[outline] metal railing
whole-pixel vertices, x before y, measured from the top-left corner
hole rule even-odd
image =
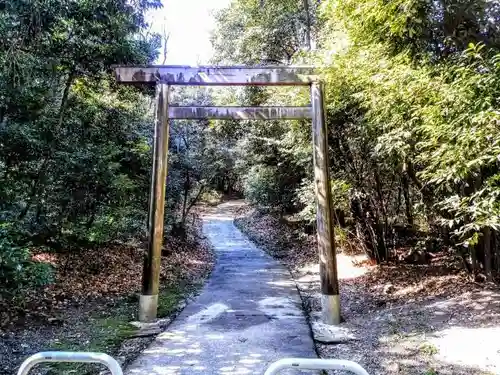
[[[50,352],[42,352],[32,355],[22,363],[16,375],[27,375],[34,366],[41,363],[54,362],[91,363],[98,363],[106,366],[110,371],[112,375],[123,375],[123,372],[118,362],[112,357],[103,353],[81,352],[71,352],[54,351]]]
[[[303,358],[284,358],[273,363],[269,366],[264,375],[275,375],[284,369],[289,368],[309,370],[339,370],[348,371],[357,375],[369,375],[367,371],[362,367],[358,363],[346,360],[331,359]]]
[[[42,352],[31,356],[23,362],[16,375],[27,375],[34,366],[41,363],[52,362],[97,363],[104,365],[109,369],[112,375],[123,375],[123,372],[118,362],[112,357],[106,354],[101,353],[83,352]],[[308,370],[339,370],[348,371],[357,375],[369,375],[367,371],[357,363],[351,361],[334,359],[298,358],[284,358],[271,364],[263,375],[276,375],[282,370],[289,368]]]

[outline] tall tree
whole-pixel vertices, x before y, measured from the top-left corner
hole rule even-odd
[[[218,60],[242,63],[313,61],[324,67],[319,71],[327,86],[327,120],[330,131],[330,160],[334,202],[337,206],[338,223],[353,223],[346,231],[354,233],[356,241],[378,262],[390,259],[401,236],[408,232],[425,236],[418,246],[428,250],[438,242],[452,247],[469,263],[475,259],[474,272],[484,272],[491,280],[499,275],[499,206],[498,115],[500,9],[498,2],[483,0],[470,1],[452,0],[425,2],[414,0],[381,1],[329,0],[309,8],[318,49],[304,55],[304,33],[309,23],[303,18],[303,1],[281,2],[267,0],[258,6],[253,1],[237,0],[220,13],[214,40]],[[237,169],[245,183],[245,194],[257,203],[281,208],[286,201],[287,210],[296,212],[306,220],[313,221],[314,209],[310,168],[310,129],[307,123],[282,126],[255,124],[240,136]],[[246,102],[260,104],[278,101],[303,104],[307,96],[293,92],[288,96],[276,90],[253,89],[245,92]],[[230,44],[221,42],[228,39],[235,40]]]

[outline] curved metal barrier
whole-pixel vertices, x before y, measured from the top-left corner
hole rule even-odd
[[[113,357],[103,353],[81,352],[64,352],[43,352],[35,354],[31,356],[23,362],[16,375],[27,375],[32,368],[39,363],[53,362],[99,363],[106,366],[110,371],[112,375],[124,375],[121,367]],[[369,375],[365,369],[355,362],[345,360],[329,359],[284,358],[271,364],[263,375],[275,375],[282,370],[288,368],[314,370],[339,370],[348,371],[358,375]]]
[[[284,358],[273,363],[269,366],[264,375],[275,375],[280,371],[287,368],[315,370],[339,370],[348,371],[358,375],[369,375],[365,369],[355,362],[346,360],[330,359],[317,359],[295,358]]]
[[[123,375],[123,372],[118,362],[112,357],[103,353],[81,352],[70,352],[55,351],[51,352],[41,352],[33,355],[26,359],[21,365],[16,375],[27,375],[34,366],[41,363],[52,362],[66,362],[89,363],[98,363],[106,366],[110,371],[112,375]]]

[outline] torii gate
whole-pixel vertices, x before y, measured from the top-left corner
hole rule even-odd
[[[213,66],[190,67],[186,66],[119,66],[114,68],[118,83],[156,85],[156,111],[153,161],[148,224],[149,237],[148,242],[148,249],[145,253],[142,288],[139,305],[139,320],[145,322],[156,320],[157,313],[161,251],[164,233],[164,212],[168,154],[169,130],[169,119],[245,119],[266,120],[289,119],[312,119],[313,157],[317,210],[317,232],[320,268],[323,321],[328,324],[340,324],[340,306],[333,224],[333,217],[328,159],[328,145],[322,84],[314,74],[314,70],[309,67],[272,66],[258,67],[234,66],[227,67]],[[302,107],[200,107],[168,106],[169,87],[173,85],[211,86],[310,86],[311,96],[311,106]]]

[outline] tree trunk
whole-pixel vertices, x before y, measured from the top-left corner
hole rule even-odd
[[[403,194],[402,191],[402,185],[401,183],[398,187],[398,193],[397,198],[396,211],[395,209],[396,216],[399,216],[400,212],[402,199],[401,199]]]
[[[407,167],[406,162],[403,167],[402,180],[403,193],[405,201],[406,214],[408,223],[412,227],[414,223],[413,218],[412,205],[410,197],[410,192],[409,177],[407,171]]]
[[[312,49],[311,30],[311,22],[310,15],[309,0],[302,0],[303,2],[303,6],[305,15],[306,23],[306,30],[305,34],[306,40],[306,46],[309,51]]]
[[[207,185],[202,185],[199,190],[195,197],[193,198],[187,207],[186,212],[186,217],[192,208],[198,201],[205,189]]]
[[[379,254],[380,259],[384,260],[388,260],[390,256],[389,251],[386,240],[386,234],[388,230],[388,219],[387,210],[385,205],[383,193],[382,189],[382,185],[379,174],[377,169],[375,167],[374,171],[374,175],[376,184],[376,189],[379,201],[379,206],[381,207],[382,219],[379,217],[376,202],[373,203],[373,208],[372,215],[375,221],[374,225],[374,229],[377,237],[377,243],[376,247]]]
[[[487,227],[483,229],[483,238],[484,260],[484,268],[486,277],[488,281],[493,281],[492,266],[493,260],[491,248],[491,228]]]
[[[475,246],[472,246],[470,249],[471,261],[471,269],[474,280],[475,279],[477,272],[477,255]]]
[[[187,214],[186,210],[187,206],[187,202],[189,194],[190,186],[190,179],[189,170],[187,170],[186,179],[184,185],[183,204],[182,212],[181,225],[184,228],[185,224]]]
[[[380,245],[379,240],[375,231],[373,227],[374,225],[367,220],[366,216],[367,210],[363,208],[362,202],[358,199],[354,199],[351,203],[351,211],[355,220],[356,224],[356,231],[358,239],[363,244],[369,258],[376,261],[376,263],[380,263],[382,259],[379,251],[380,249]],[[373,216],[372,212],[369,213]]]
[[[498,232],[496,231],[492,231],[492,239],[493,259],[493,267],[495,275],[496,276],[500,274],[500,256],[499,252],[500,250],[498,238]]]

